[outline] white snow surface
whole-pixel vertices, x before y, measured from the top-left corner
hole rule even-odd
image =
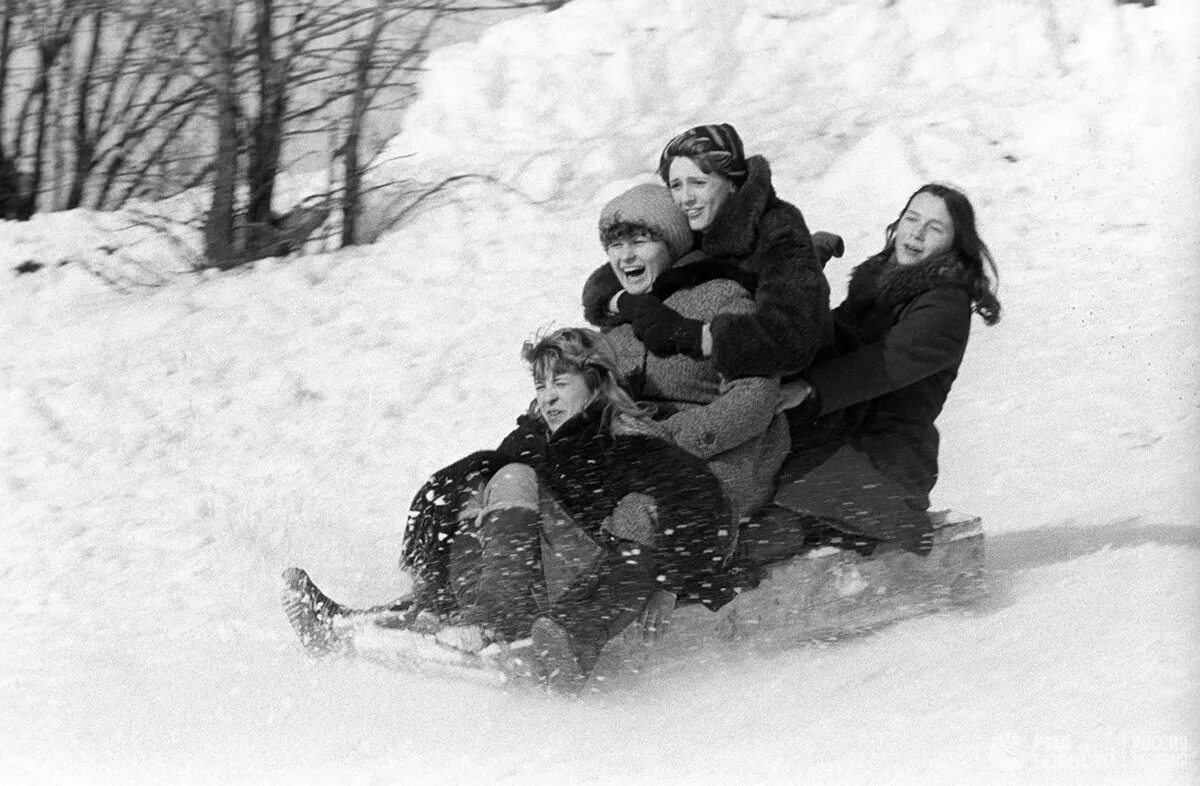
[[[432,181],[466,172],[494,178],[460,186],[372,246],[282,260],[223,275],[185,274],[198,238],[178,228],[172,241],[146,227],[145,214],[188,219],[198,208],[187,198],[109,217],[78,211],[0,225],[0,608],[0,768],[6,783],[782,783],[786,782],[1195,783],[1200,778],[1198,454],[1200,250],[1196,129],[1198,9],[1190,0],[1162,0],[1152,9],[1100,1],[834,0],[576,0],[556,13],[518,18],[436,54],[382,177]],[[280,569],[300,564],[334,597],[354,605],[388,600],[408,586],[395,564],[407,502],[429,472],[471,450],[495,446],[533,394],[517,351],[544,324],[582,324],[578,295],[584,276],[603,259],[594,233],[599,204],[626,184],[649,179],[664,140],[696,122],[734,122],[751,151],[771,160],[779,195],[801,206],[812,227],[842,232],[849,249],[827,269],[837,302],[851,267],[880,247],[883,228],[921,181],[949,180],[968,190],[1002,273],[1003,322],[990,330],[976,320],[967,356],[940,423],[942,472],[933,503],[984,517],[991,595],[981,606],[903,622],[870,634],[768,654],[711,657],[571,700],[516,694],[345,662],[311,662],[300,649],[277,603]],[[23,261],[46,265],[33,275],[11,273]]]

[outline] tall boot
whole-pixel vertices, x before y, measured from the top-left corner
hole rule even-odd
[[[481,551],[477,571],[463,571],[460,575],[473,579],[474,587],[462,587],[460,597],[473,600],[463,606],[458,621],[467,624],[480,624],[491,629],[501,638],[512,640],[526,636],[541,607],[545,593],[540,560],[540,516],[537,510],[521,506],[507,506],[493,509],[483,514],[480,530]]]

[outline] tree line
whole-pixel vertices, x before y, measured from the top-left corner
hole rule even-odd
[[[159,198],[204,185],[211,195],[204,219],[204,265],[222,269],[289,251],[335,210],[340,214],[340,243],[359,243],[366,170],[380,143],[367,133],[373,113],[401,108],[415,96],[419,72],[438,31],[455,16],[521,9],[555,10],[568,0],[0,0],[0,218],[23,220],[40,211],[88,208],[113,211],[138,198]],[[280,214],[272,206],[288,147],[313,134],[323,135],[337,184],[312,206]]]

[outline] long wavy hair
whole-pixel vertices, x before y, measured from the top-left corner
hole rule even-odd
[[[922,186],[909,197],[898,217],[886,229],[885,246],[881,254],[890,258],[894,250],[896,228],[914,198],[925,192],[943,200],[954,226],[954,237],[951,248],[947,254],[957,259],[963,267],[967,274],[973,310],[981,316],[986,324],[992,326],[1000,320],[1001,306],[997,295],[999,284],[998,270],[990,251],[980,236],[976,224],[975,212],[968,198],[958,189],[944,183],[929,183]]]
[[[636,420],[650,420],[655,410],[651,404],[636,401],[631,394],[626,381],[619,369],[616,353],[609,339],[599,332],[586,328],[568,327],[541,334],[524,343],[521,354],[530,367],[535,382],[544,382],[561,373],[579,373],[592,393],[592,405],[599,404],[603,409],[603,417],[614,435],[627,433],[619,421],[618,415],[625,415]],[[541,419],[536,400],[531,404],[529,415]]]

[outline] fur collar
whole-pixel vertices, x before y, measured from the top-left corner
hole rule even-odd
[[[930,290],[943,286],[955,286],[970,291],[970,285],[967,272],[955,256],[943,256],[927,260],[916,265],[903,266],[890,262],[890,254],[881,253],[858,265],[852,272],[846,300],[861,307],[873,302],[888,309],[901,305]]]
[[[699,256],[694,251],[656,279],[651,293],[663,301],[679,291],[693,288],[713,280],[726,279],[733,281],[753,293],[757,285],[757,276],[740,268],[736,262]],[[695,254],[695,261],[687,261]]]
[[[710,226],[703,234],[701,248],[708,255],[714,257],[745,257],[753,251],[761,218],[775,197],[770,167],[766,159],[758,154],[747,159],[747,180],[728,200]]]

